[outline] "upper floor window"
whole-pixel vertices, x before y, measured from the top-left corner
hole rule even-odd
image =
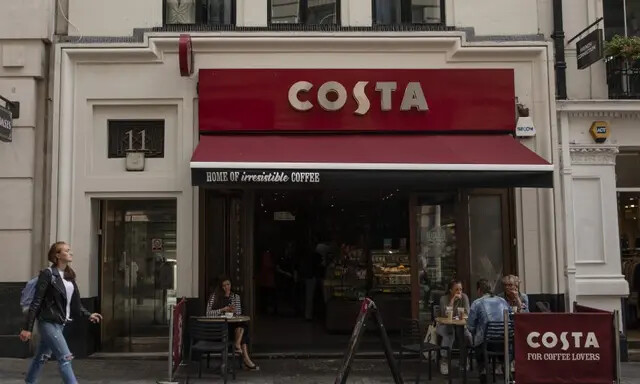
[[[372,0],[373,20],[374,24],[382,25],[403,24],[442,24],[445,22],[444,11],[444,6],[445,0]]]
[[[235,0],[164,0],[164,25],[197,24],[225,24],[223,25],[235,24]]]
[[[317,25],[338,24],[339,16],[339,0],[269,0],[269,24],[280,24],[284,23],[297,24]]]

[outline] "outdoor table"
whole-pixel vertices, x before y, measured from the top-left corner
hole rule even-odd
[[[460,362],[459,364],[463,383],[467,383],[467,373],[466,369],[467,363],[467,341],[465,335],[465,330],[467,322],[466,318],[460,319],[455,318],[449,319],[446,317],[437,317],[436,321],[438,324],[455,326],[455,328],[460,345]],[[449,383],[453,382],[452,381],[451,376],[451,371],[449,374]]]
[[[194,316],[191,318],[202,322],[235,323],[242,323],[250,321],[250,317],[242,315],[234,315],[233,317],[217,316],[213,317],[205,316]],[[220,369],[219,365],[212,368],[216,371]],[[209,369],[209,360],[207,357],[207,366]]]
[[[240,323],[247,322],[251,321],[249,316],[239,315],[241,316],[226,317],[222,316],[210,317],[204,316],[200,316],[192,317],[195,319],[199,321],[206,322],[217,322]]]

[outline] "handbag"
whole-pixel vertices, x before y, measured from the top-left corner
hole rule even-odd
[[[437,339],[436,326],[435,322],[433,322],[428,325],[424,340],[424,344],[430,344],[437,345]],[[429,355],[427,352],[423,352],[424,356],[427,360]],[[431,358],[435,360],[437,354],[433,354],[432,353]]]

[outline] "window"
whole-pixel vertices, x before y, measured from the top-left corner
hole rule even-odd
[[[372,5],[374,24],[382,25],[403,24],[441,24],[445,22],[444,11],[444,0],[373,0]]]
[[[230,25],[235,24],[235,0],[164,0],[164,17],[165,25],[205,24],[222,25]]]
[[[270,10],[269,19],[270,24],[295,24],[318,25],[333,25],[338,24],[339,16],[339,4],[337,0],[269,0],[269,7]]]

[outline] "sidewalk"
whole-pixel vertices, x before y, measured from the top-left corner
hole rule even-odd
[[[333,383],[340,360],[316,359],[295,360],[291,359],[276,359],[274,360],[258,360],[261,370],[257,372],[239,371],[235,381],[230,380],[229,383],[246,384],[292,384]],[[167,362],[155,360],[111,360],[84,359],[74,361],[74,368],[80,383],[153,384],[159,379],[163,379],[167,368]],[[363,384],[394,383],[384,360],[365,359],[355,361],[352,371],[347,382]],[[30,360],[0,358],[0,384],[22,384],[24,375]],[[623,363],[623,384],[640,383],[640,363]],[[45,384],[59,384],[60,380],[55,363],[48,362],[40,383]],[[405,364],[403,368],[403,377],[406,384],[415,382],[415,364]],[[447,382],[443,377],[436,373],[437,370],[434,363],[434,377],[432,381],[427,381],[427,367],[425,363],[421,382],[443,384]],[[220,377],[209,373],[201,379],[190,380],[193,383],[210,383],[221,382]],[[478,384],[477,372],[470,372],[469,384]]]

